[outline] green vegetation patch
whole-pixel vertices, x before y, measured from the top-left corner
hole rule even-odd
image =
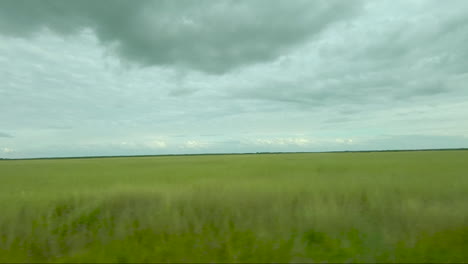
[[[0,262],[461,262],[468,262],[468,180],[466,176],[468,155],[467,151],[438,152],[296,154],[126,158],[12,161],[0,161],[0,202],[4,208],[0,220]]]

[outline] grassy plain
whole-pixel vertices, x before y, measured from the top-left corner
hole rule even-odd
[[[464,262],[468,262],[468,151],[425,151],[420,152],[344,153],[233,155],[183,156],[120,158],[35,160],[0,160],[0,262]]]

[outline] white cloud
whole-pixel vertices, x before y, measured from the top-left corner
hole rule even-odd
[[[334,140],[336,141],[335,142],[339,143],[340,144],[351,144],[353,143],[353,139],[348,139],[338,138]]]
[[[255,144],[262,145],[276,145],[283,146],[288,145],[305,146],[310,144],[313,142],[309,139],[305,138],[275,138],[267,139],[262,138],[255,140]]]
[[[14,153],[16,152],[15,150],[10,148],[4,147],[5,148],[1,148],[1,151],[6,154]]]
[[[205,148],[209,145],[208,143],[195,140],[188,140],[181,146],[182,148],[195,149]]]
[[[148,143],[148,145],[149,147],[157,149],[164,148],[168,147],[167,146],[167,143],[165,141],[159,140],[155,140]]]

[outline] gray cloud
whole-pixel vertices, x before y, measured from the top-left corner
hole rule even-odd
[[[338,107],[348,104],[362,106],[363,111],[369,111],[368,105],[376,105],[392,107],[401,102],[414,103],[415,100],[427,100],[432,97],[441,99],[457,96],[465,97],[467,93],[461,86],[460,80],[468,71],[468,44],[468,17],[466,13],[468,1],[453,1],[442,4],[434,1],[428,1],[423,4],[407,1],[395,2],[367,3],[365,12],[347,24],[340,24],[330,28],[316,41],[309,43],[307,47],[297,49],[285,59],[269,67],[266,75],[258,75],[256,81],[243,83],[235,89],[230,89],[232,96],[245,99],[254,98],[267,101],[276,105],[280,103],[297,105],[304,108]]]
[[[330,24],[353,16],[361,7],[361,0],[344,1],[336,0],[252,1],[168,1],[92,0],[72,1],[50,0],[35,1],[21,0],[2,0],[0,4],[0,30],[6,33],[23,36],[37,31],[43,26],[60,33],[73,33],[85,28],[92,28],[101,42],[115,50],[121,57],[141,65],[177,66],[212,73],[223,73],[243,66],[272,60],[291,48],[303,43],[320,32]]]
[[[7,133],[1,132],[0,133],[0,137],[9,138],[13,138],[13,136]]]

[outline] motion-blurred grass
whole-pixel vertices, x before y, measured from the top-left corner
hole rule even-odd
[[[426,151],[414,152],[230,155],[38,160],[0,161],[0,262],[464,262],[468,262],[468,151]]]

